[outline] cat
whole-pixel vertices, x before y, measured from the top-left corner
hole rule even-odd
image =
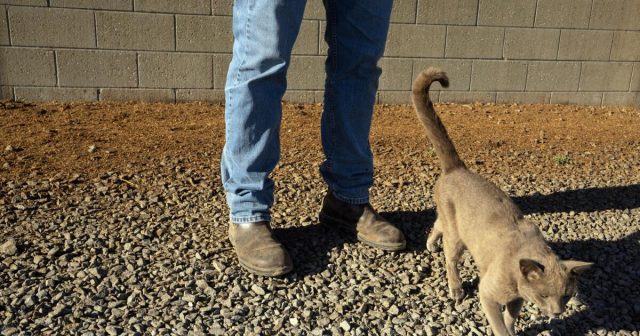
[[[460,158],[445,128],[435,111],[429,96],[429,86],[436,80],[445,88],[449,83],[446,73],[437,68],[428,68],[418,75],[412,85],[412,99],[417,115],[424,126],[441,164],[441,174],[435,185],[434,194],[437,212],[437,218],[427,240],[427,250],[435,252],[437,242],[441,237],[445,258],[447,281],[451,298],[459,302],[464,296],[457,264],[465,248],[469,251],[480,272],[479,297],[482,308],[495,335],[515,335],[514,323],[525,300],[532,302],[547,316],[556,317],[562,314],[568,301],[576,292],[578,274],[589,268],[593,263],[570,260],[560,260],[548,245],[536,224],[525,218],[512,200],[494,184],[468,169]]]

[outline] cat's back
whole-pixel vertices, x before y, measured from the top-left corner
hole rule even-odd
[[[482,234],[486,232],[506,232],[517,230],[517,221],[522,217],[522,213],[511,199],[493,183],[478,174],[467,169],[458,169],[441,176],[436,186],[440,205],[450,209],[460,230],[465,232],[460,232],[461,236]]]

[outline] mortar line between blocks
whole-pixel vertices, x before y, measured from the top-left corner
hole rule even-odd
[[[60,87],[59,71],[58,67],[57,52],[56,50],[53,51],[54,61],[54,74],[56,81],[56,87]]]
[[[97,27],[97,16],[95,11],[93,12],[94,22],[94,30],[95,46],[96,50],[98,48],[98,44]]]
[[[10,27],[9,20],[10,22],[8,10],[8,6],[4,6],[5,15],[7,19],[6,21],[6,25],[8,34],[9,41],[9,45],[12,46],[13,44]]]

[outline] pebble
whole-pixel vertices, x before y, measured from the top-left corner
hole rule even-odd
[[[11,256],[16,254],[18,250],[17,247],[15,239],[11,238],[9,238],[1,245],[0,246],[0,253],[2,254]]]

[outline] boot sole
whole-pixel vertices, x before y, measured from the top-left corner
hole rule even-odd
[[[267,269],[253,266],[239,258],[236,253],[237,260],[240,266],[251,273],[261,276],[275,277],[283,275],[288,273],[293,270],[293,265],[287,265],[282,267],[276,268],[271,268]],[[235,242],[229,238],[231,245],[235,248]]]
[[[283,275],[288,273],[293,270],[293,266],[285,266],[280,268],[264,269],[258,267],[252,266],[238,258],[239,265],[246,270],[252,273],[257,275],[262,276],[274,277]]]
[[[368,240],[359,234],[352,224],[346,222],[321,213],[319,216],[319,220],[321,224],[327,227],[344,231],[351,234],[356,234],[357,238],[360,242],[364,243],[372,247],[387,251],[399,251],[405,249],[406,245],[406,241],[396,244],[383,244],[375,242]]]

